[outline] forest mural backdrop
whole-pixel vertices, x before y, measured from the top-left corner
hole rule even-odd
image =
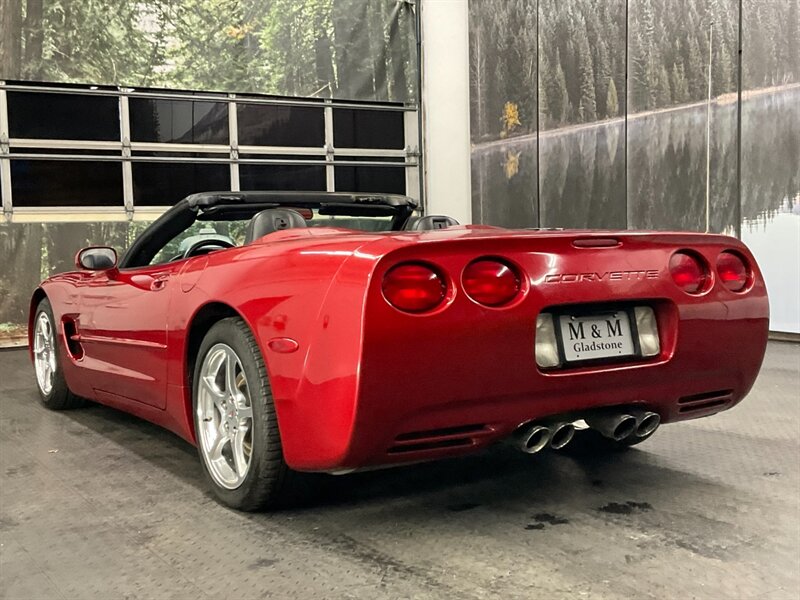
[[[773,326],[800,332],[800,115],[800,0],[741,0],[727,0],[470,0],[470,57],[473,218],[479,222],[508,226],[593,227],[706,230],[731,233],[741,232],[751,245],[759,245],[754,236],[773,237],[765,248],[779,248],[783,258],[759,260],[769,280],[791,282],[783,295],[773,297]],[[742,34],[741,121],[737,99],[740,83],[737,55]],[[770,228],[789,216],[777,238]],[[737,169],[737,154],[742,153],[741,172]],[[706,104],[710,75],[711,103]],[[708,183],[710,211],[705,210]],[[706,125],[710,125],[710,145],[706,139]]]
[[[8,79],[239,92],[377,100],[411,101],[416,98],[415,23],[411,3],[383,0],[0,0],[0,77]]]

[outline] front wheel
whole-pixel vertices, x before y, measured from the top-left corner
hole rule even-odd
[[[213,325],[200,346],[194,371],[193,390],[194,423],[198,450],[206,477],[216,497],[224,504],[243,511],[255,511],[273,507],[283,498],[288,487],[288,477],[291,473],[284,460],[271,389],[262,356],[251,331],[240,318],[226,318]]]
[[[69,389],[63,374],[60,337],[49,299],[45,298],[40,301],[37,307],[33,322],[32,349],[34,369],[40,398],[43,405],[52,410],[60,410],[83,407],[86,401],[72,393]]]

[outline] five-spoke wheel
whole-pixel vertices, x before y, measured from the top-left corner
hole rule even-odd
[[[194,369],[193,406],[196,440],[204,471],[217,498],[228,505],[241,510],[258,510],[273,506],[284,498],[290,471],[284,461],[271,388],[264,361],[251,330],[241,318],[229,317],[216,322],[206,334],[197,352]]]
[[[37,307],[33,322],[32,343],[33,364],[38,388],[42,403],[48,408],[56,410],[76,408],[84,405],[84,400],[72,394],[67,385],[62,368],[63,332],[59,331],[58,322],[54,317],[51,304],[47,298],[43,298]]]
[[[34,328],[33,347],[34,367],[39,388],[42,396],[47,396],[53,391],[53,381],[57,368],[54,330],[51,319],[47,312],[41,310],[37,315]]]
[[[253,438],[252,431],[253,412],[247,379],[239,357],[231,347],[223,343],[218,343],[211,348],[205,356],[201,367],[196,407],[199,426],[198,443],[211,475],[218,484],[229,489],[237,488],[247,475],[252,455]]]

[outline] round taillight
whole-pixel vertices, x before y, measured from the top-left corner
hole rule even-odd
[[[742,291],[747,284],[749,278],[749,274],[747,266],[742,258],[734,252],[726,251],[720,254],[717,260],[717,272],[720,280],[727,289],[736,292]]]
[[[470,298],[481,304],[494,307],[507,304],[517,296],[520,290],[520,277],[512,266],[496,259],[479,259],[469,264],[463,272],[462,281],[464,290]]]
[[[415,263],[397,265],[386,273],[383,281],[382,288],[385,299],[394,307],[405,312],[418,313],[429,311],[438,306],[444,299],[446,295],[446,287],[444,279],[437,271],[427,265]]]
[[[689,294],[698,294],[704,291],[706,287],[708,279],[708,272],[703,262],[696,255],[685,252],[677,252],[671,256],[669,264],[670,273],[675,284],[685,292]]]

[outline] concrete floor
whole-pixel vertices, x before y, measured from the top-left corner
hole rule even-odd
[[[242,515],[214,503],[204,483],[194,449],[170,434],[148,424],[101,406],[63,413],[48,412],[38,404],[31,368],[23,351],[0,352],[0,598],[366,598],[727,598],[790,599],[800,597],[800,345],[772,342],[757,387],[743,404],[726,414],[667,427],[636,450],[604,456],[578,456],[549,452],[530,457],[501,446],[474,457],[379,472],[326,478],[313,506],[275,514]]]

